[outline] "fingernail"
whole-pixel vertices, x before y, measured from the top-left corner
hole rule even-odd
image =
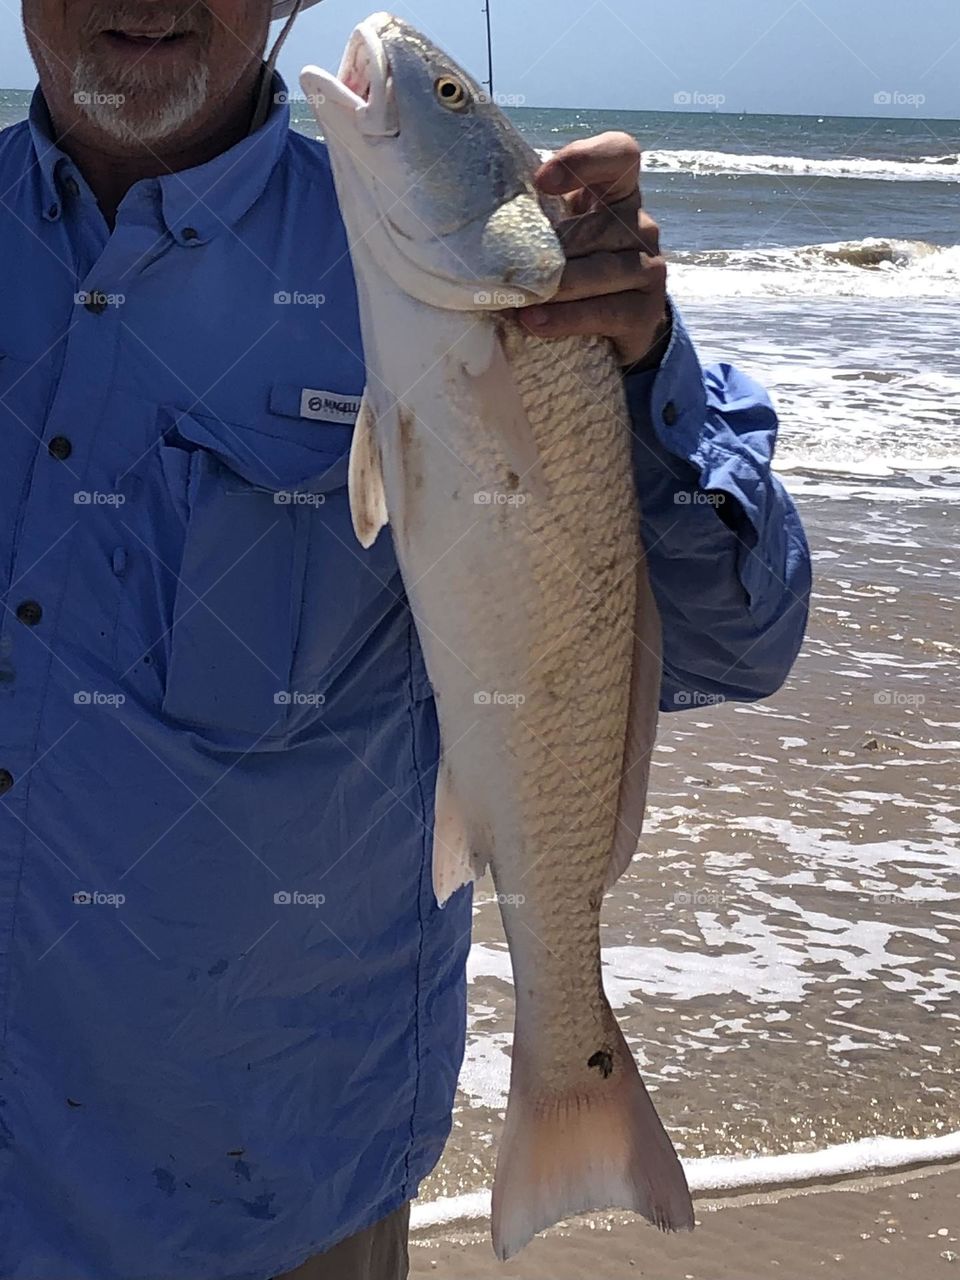
[[[562,171],[557,168],[548,168],[543,171],[536,181],[540,190],[548,194],[561,194],[564,188],[564,179]]]

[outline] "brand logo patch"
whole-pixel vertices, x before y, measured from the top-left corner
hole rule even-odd
[[[363,396],[355,396],[327,391],[311,389],[302,389],[300,413],[302,418],[352,425],[356,422]]]

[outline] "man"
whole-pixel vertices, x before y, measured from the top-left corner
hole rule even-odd
[[[364,374],[350,262],[324,147],[289,131],[283,84],[263,75],[271,0],[24,0],[24,25],[41,81],[28,121],[0,136],[0,560],[5,602],[0,663],[0,1273],[9,1280],[262,1280],[295,1271],[300,1280],[395,1280],[406,1273],[406,1208],[444,1148],[464,1039],[464,970],[472,914],[468,891],[437,910],[429,865],[437,727],[431,692],[388,535],[362,553],[351,532],[344,467]],[[539,179],[588,214],[560,300],[518,319],[544,336],[598,332],[615,338],[624,362],[650,565],[665,633],[664,709],[676,709],[705,694],[755,700],[781,685],[802,639],[809,587],[809,559],[795,509],[769,471],[777,420],[762,389],[726,365],[702,371],[679,316],[668,304],[655,224],[637,206],[638,153],[629,138],[611,135],[565,149]]]

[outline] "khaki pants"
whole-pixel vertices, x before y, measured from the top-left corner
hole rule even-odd
[[[294,1271],[285,1274],[276,1280],[407,1280],[409,1268],[408,1251],[408,1239],[410,1207],[408,1203],[386,1218],[358,1234],[343,1241],[327,1252],[315,1256]]]

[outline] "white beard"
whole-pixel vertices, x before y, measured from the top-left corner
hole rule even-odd
[[[94,60],[85,54],[76,65],[72,76],[74,100],[87,117],[104,133],[124,142],[135,140],[147,144],[159,142],[177,133],[203,110],[208,100],[210,74],[208,64],[195,64],[175,86],[152,84],[148,68],[135,68],[129,78],[122,86],[104,83],[103,73]],[[133,95],[150,103],[150,110],[134,115],[135,123],[130,122],[126,108]]]

